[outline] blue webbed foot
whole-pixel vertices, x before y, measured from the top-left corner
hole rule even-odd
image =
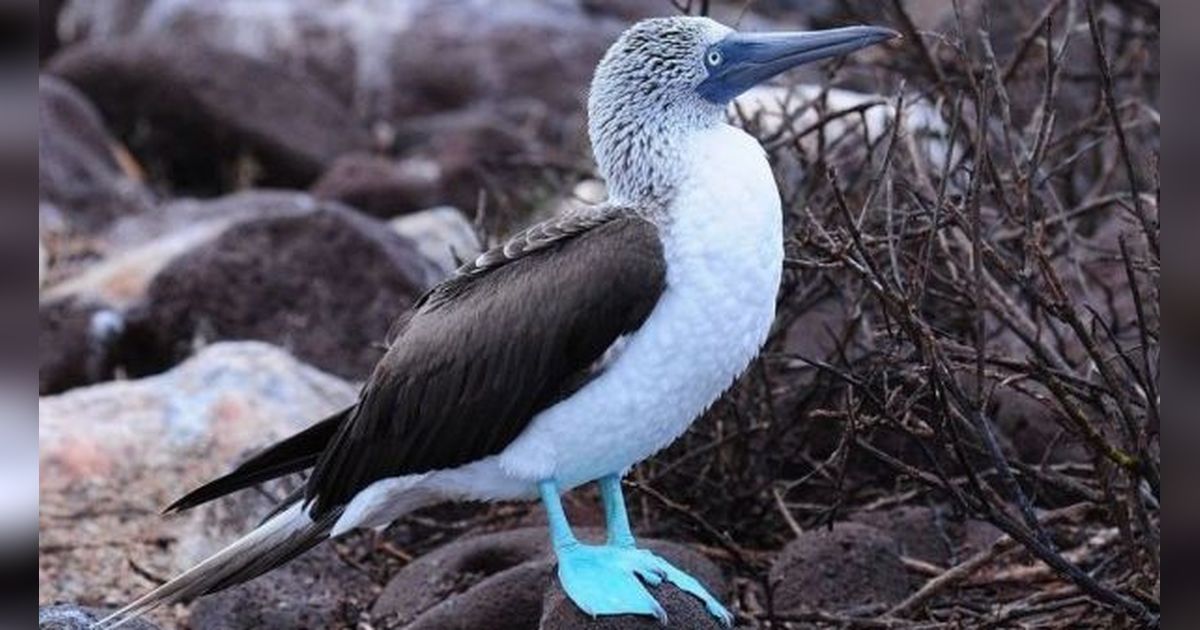
[[[662,624],[667,622],[667,614],[643,583],[656,586],[666,581],[700,599],[711,614],[727,626],[732,626],[733,617],[697,580],[651,552],[633,547],[609,545],[594,546],[575,543],[558,549],[558,575],[565,592],[582,611],[591,616],[626,614],[654,615]]]

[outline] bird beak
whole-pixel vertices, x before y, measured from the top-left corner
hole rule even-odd
[[[865,47],[899,37],[899,33],[888,28],[855,26],[828,30],[790,33],[733,33],[709,50],[705,59],[710,75],[696,88],[701,96],[713,103],[724,104],[754,86],[790,68],[820,60],[846,54]]]

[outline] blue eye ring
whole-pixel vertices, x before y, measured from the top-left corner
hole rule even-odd
[[[711,49],[706,55],[705,59],[707,64],[710,66],[719,66],[723,61],[723,56],[718,49]]]

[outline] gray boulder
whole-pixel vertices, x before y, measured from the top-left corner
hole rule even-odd
[[[200,598],[191,605],[187,625],[193,630],[221,630],[242,629],[269,630],[293,630],[301,628],[355,628],[359,612],[366,608],[379,589],[369,575],[341,559],[331,543],[325,543],[263,576],[221,592]]]
[[[949,566],[991,545],[1001,534],[993,525],[979,520],[958,517],[948,509],[919,506],[898,506],[887,510],[859,512],[852,515],[850,520],[874,527],[886,533],[898,542],[902,555],[938,565]]]
[[[311,188],[312,195],[320,199],[340,201],[371,215],[384,218],[404,214],[437,204],[443,196],[442,183],[442,170],[436,162],[414,159],[400,161],[370,154],[348,154],[337,159]]]
[[[42,229],[57,233],[72,231],[94,233],[120,217],[144,211],[151,203],[150,195],[141,184],[123,169],[117,158],[122,149],[107,131],[98,111],[79,90],[62,80],[52,76],[42,75],[38,84],[39,118],[39,197],[56,210],[50,215],[43,214]]]
[[[445,209],[412,214],[399,229],[333,202],[321,202],[304,193],[252,191],[206,201],[180,200],[117,222],[105,234],[111,256],[44,290],[39,306],[42,393],[110,379],[117,369],[134,377],[160,372],[190,355],[200,345],[223,339],[258,339],[284,346],[315,365],[355,379],[363,379],[379,356],[390,325],[419,295],[454,270],[457,256],[473,257],[479,248],[469,223],[458,212]]]
[[[901,559],[901,546],[888,534],[872,526],[851,522],[835,523],[831,530],[823,528],[805,532],[787,545],[775,560],[770,570],[770,579],[777,584],[774,594],[775,609],[782,612],[808,609],[841,610],[880,604],[896,604],[908,594],[913,585]]]
[[[441,206],[394,218],[388,223],[394,231],[414,242],[425,258],[438,264],[448,275],[458,268],[462,263],[473,259],[481,253],[481,243],[472,223],[457,207]]]
[[[60,392],[73,387],[110,379],[119,361],[117,349],[124,329],[123,314],[106,304],[74,296],[63,297],[39,304],[39,394],[43,395]]]
[[[81,46],[89,56],[145,38],[163,38],[182,50],[213,49],[279,69],[335,99],[346,112],[345,120],[325,127],[336,137],[351,119],[374,132],[378,145],[397,156],[407,173],[382,175],[376,164],[367,183],[345,165],[328,173],[317,194],[362,205],[366,212],[390,215],[441,203],[473,208],[482,189],[496,194],[496,182],[504,182],[504,190],[523,190],[545,178],[539,163],[588,165],[584,115],[587,88],[596,63],[626,23],[584,1],[443,2],[439,0],[345,0],[165,1],[139,0],[120,3],[119,20],[82,2],[72,3],[67,20],[87,41]],[[275,97],[276,87],[256,86],[248,96],[221,87],[224,100],[244,108],[244,102],[284,102],[303,111],[308,107],[297,94]],[[203,147],[204,134],[177,124],[163,138],[198,158],[215,155],[217,147]],[[210,64],[246,83],[241,64],[214,61]],[[206,166],[193,160],[174,169],[173,182]],[[412,164],[420,174],[435,166],[433,180],[412,177]],[[298,126],[290,136],[304,138],[307,129]],[[229,171],[247,171],[225,158]],[[393,209],[377,213],[373,207],[381,202]],[[279,117],[286,120],[297,115],[281,108]]]
[[[370,136],[341,102],[318,84],[308,82],[275,65],[234,52],[165,36],[147,36],[112,40],[91,40],[66,48],[50,61],[49,71],[68,80],[92,98],[109,123],[149,169],[152,179],[175,192],[212,194],[253,185],[306,186],[338,155],[370,146]]]
[[[394,576],[377,599],[371,615],[386,627],[404,627],[410,630],[433,630],[487,628],[498,630],[561,630],[583,628],[662,628],[656,620],[624,617],[593,620],[580,613],[565,597],[555,579],[555,567],[545,527],[528,528],[482,535],[453,542],[414,560]],[[729,587],[719,568],[697,552],[679,544],[647,539],[643,544],[700,580],[718,597],[724,597]],[[667,627],[696,629],[718,627],[698,600],[666,585],[652,590],[674,621]],[[584,540],[601,540],[602,531],[584,528],[578,532]]]
[[[38,626],[40,630],[91,630],[95,622],[105,617],[109,612],[68,604],[59,604],[39,607],[38,618]],[[158,630],[159,626],[147,620],[141,619],[127,623],[124,627],[130,630]]]
[[[213,239],[173,259],[149,283],[144,302],[128,315],[127,342],[139,348],[148,372],[176,362],[189,355],[196,345],[223,339],[256,339],[275,343],[317,366],[350,379],[363,380],[383,353],[388,332],[397,317],[446,272],[424,257],[412,242],[391,231],[387,225],[339,204],[325,203],[306,213],[247,220],[236,224]]]

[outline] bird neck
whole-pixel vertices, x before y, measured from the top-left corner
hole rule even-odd
[[[589,132],[599,172],[606,181],[611,201],[645,207],[658,207],[674,195],[686,172],[687,147],[694,134],[719,124],[721,119],[710,112],[667,112],[657,107],[645,112],[623,103],[607,107],[592,107],[589,113]]]

